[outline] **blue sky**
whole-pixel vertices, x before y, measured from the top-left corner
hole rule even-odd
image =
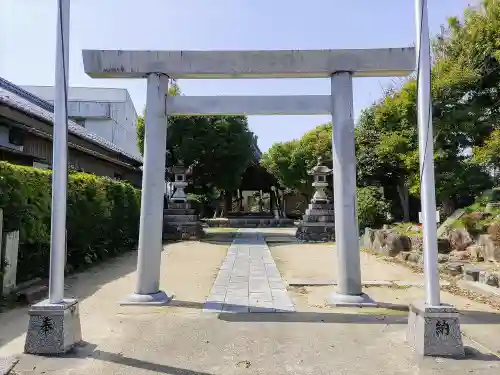
[[[216,49],[244,50],[249,49],[322,49],[398,47],[414,45],[415,36],[414,19],[414,0],[168,0],[71,0],[70,71],[69,83],[73,86],[119,87],[128,89],[138,111],[142,111],[145,103],[145,84],[143,80],[94,80],[84,74],[81,53],[81,49],[156,49],[160,50],[197,49],[203,50]],[[20,85],[52,85],[54,81],[56,0],[0,0],[0,76]],[[185,95],[260,95],[329,94],[329,79],[303,80],[256,80],[180,81],[181,89]],[[258,135],[260,148],[265,151],[275,142],[298,138],[316,125],[330,121],[328,116],[263,116],[249,118],[250,128]],[[428,0],[431,34],[437,33],[448,16],[461,15],[466,6],[479,0]],[[362,78],[354,81],[354,103],[356,116],[364,108],[380,97],[382,91],[393,79]]]

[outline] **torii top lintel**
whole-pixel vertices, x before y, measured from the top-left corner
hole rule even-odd
[[[156,51],[82,50],[85,73],[94,78],[143,78],[150,73],[162,73],[174,79],[259,78],[326,78],[337,72],[345,71],[352,72],[354,77],[374,77],[407,76],[415,70],[416,65],[415,48],[357,49],[333,50],[295,50],[265,51]]]

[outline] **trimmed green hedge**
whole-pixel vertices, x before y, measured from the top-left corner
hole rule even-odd
[[[92,264],[126,251],[132,250],[137,245],[140,209],[140,192],[127,183],[84,173],[70,173],[68,183],[67,232],[67,246],[68,250],[66,271],[71,272],[85,268]],[[49,268],[51,205],[51,171],[14,165],[0,161],[0,206],[4,214],[4,231],[20,229],[20,247],[17,278],[19,283],[37,277],[47,277]]]

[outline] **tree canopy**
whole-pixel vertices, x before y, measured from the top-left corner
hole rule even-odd
[[[194,189],[206,193],[214,189],[226,191],[231,191],[238,188],[242,175],[253,160],[256,146],[256,136],[249,130],[246,116],[173,116],[168,118],[167,149],[171,151],[175,163],[182,161],[186,166],[192,166],[192,180]],[[137,132],[139,149],[143,153],[144,141],[144,115],[138,118]],[[169,95],[181,95],[179,87],[175,84],[170,87]]]
[[[436,189],[437,201],[445,212],[450,212],[455,206],[472,199],[494,183],[491,173],[500,169],[500,63],[500,0],[483,0],[480,5],[466,9],[461,20],[455,17],[448,20],[448,24],[433,40],[433,60],[431,81]],[[417,83],[415,77],[409,77],[400,87],[387,90],[383,97],[361,113],[355,129],[358,187],[381,186],[402,218],[408,221],[410,200],[418,200],[420,192],[420,173],[417,122]],[[301,192],[307,191],[307,178],[305,172],[320,154],[331,155],[331,124],[327,137],[328,128],[321,125],[298,140],[274,144],[263,157],[263,165],[278,177],[283,184],[293,190]]]
[[[308,196],[312,193],[311,178],[307,173],[317,162],[318,157],[322,157],[327,160],[331,160],[332,140],[332,128],[331,124],[321,125],[306,133],[301,139],[292,141],[275,143],[262,157],[261,164],[272,174],[276,177],[280,184],[287,188],[288,190]]]

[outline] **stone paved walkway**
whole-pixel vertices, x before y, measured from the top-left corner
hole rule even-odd
[[[295,311],[293,304],[287,293],[286,287],[282,279],[263,236],[257,229],[239,229],[236,237],[230,247],[203,310],[209,312],[233,312],[237,313],[258,312],[286,312]]]

